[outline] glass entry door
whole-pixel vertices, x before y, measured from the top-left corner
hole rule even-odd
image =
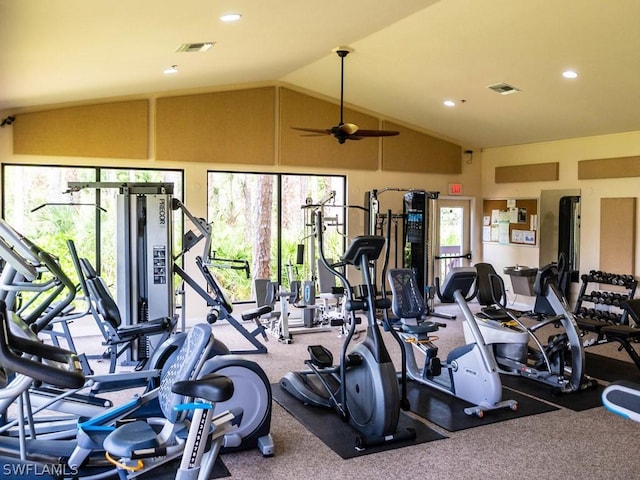
[[[470,236],[470,200],[452,199],[438,199],[436,210],[435,254],[434,271],[435,277],[440,277],[441,284],[452,267],[471,265]]]

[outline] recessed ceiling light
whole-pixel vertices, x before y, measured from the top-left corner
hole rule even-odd
[[[575,71],[571,70],[567,70],[562,73],[562,75],[563,77],[569,79],[574,79],[578,77],[578,73]]]
[[[443,102],[444,106],[449,107],[454,107],[456,105],[455,101],[451,100],[446,100]]]
[[[219,17],[221,21],[226,22],[233,22],[237,21],[241,18],[241,14],[237,13],[229,13],[222,15]]]
[[[163,73],[167,75],[170,75],[178,73],[178,66],[176,65],[172,65],[172,66],[167,68],[163,70]]]

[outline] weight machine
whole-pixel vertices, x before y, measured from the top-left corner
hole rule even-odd
[[[309,275],[308,279],[300,281],[294,279],[293,265],[287,265],[288,279],[290,284],[289,291],[285,291],[284,287],[271,284],[273,301],[280,300],[280,306],[279,317],[270,321],[270,331],[281,341],[290,343],[294,334],[328,331],[334,326],[340,326],[343,322],[328,318],[325,314],[328,307],[327,296],[321,291],[320,296],[323,301],[323,305],[316,305],[316,289],[319,279],[319,275],[316,254],[316,226],[315,221],[317,212],[324,212],[325,208],[343,206],[328,203],[335,200],[336,192],[332,191],[315,204],[310,196],[306,198],[305,204],[301,206],[304,216],[304,226],[303,243],[298,245],[296,263],[300,265],[305,263],[305,253],[307,263],[309,267]],[[289,315],[289,305],[297,307],[301,312],[301,317]],[[335,227],[345,226],[339,223],[339,218],[335,216],[327,220]]]
[[[443,314],[435,312],[434,299],[436,293],[434,268],[436,258],[433,247],[433,235],[435,231],[435,222],[437,217],[435,213],[436,202],[439,196],[439,192],[416,189],[396,188],[387,188],[380,190],[373,190],[365,192],[365,204],[369,206],[365,224],[365,234],[374,235],[384,235],[386,221],[394,221],[395,261],[395,268],[408,268],[413,271],[427,307],[427,315],[448,319],[456,319],[455,315]],[[380,213],[380,195],[390,191],[403,193],[403,212],[389,215]],[[399,224],[402,224],[402,237],[399,238]]]
[[[116,217],[118,226],[116,239],[117,251],[116,257],[117,265],[117,304],[121,314],[123,325],[135,325],[153,318],[168,317],[173,318],[175,309],[173,273],[177,274],[205,300],[209,306],[218,305],[217,301],[178,264],[177,260],[195,245],[204,240],[204,251],[198,264],[207,281],[210,274],[206,267],[213,266],[248,270],[248,263],[244,261],[223,259],[210,256],[211,246],[211,226],[203,219],[197,218],[190,213],[183,203],[173,197],[174,187],[172,183],[74,182],[68,182],[68,194],[87,188],[101,189],[118,188]],[[173,256],[173,238],[172,219],[174,210],[179,210],[196,226],[197,234],[190,230],[184,234],[182,251]],[[259,333],[265,337],[264,328],[260,326],[251,333],[230,314],[223,317],[251,343],[254,349],[235,353],[266,353],[266,347],[256,338]],[[125,362],[139,362],[149,356],[158,346],[156,336],[150,336],[149,340],[141,339],[126,352]],[[185,318],[182,318],[182,330],[185,330]]]
[[[191,214],[184,204],[177,199],[173,199],[172,208],[175,210],[180,209],[196,228],[198,233],[189,230],[183,236],[183,250],[173,258],[173,271],[203,299],[211,309],[207,317],[208,323],[213,323],[219,319],[225,320],[237,330],[251,345],[253,349],[232,351],[231,353],[242,354],[267,353],[267,347],[257,339],[260,334],[266,342],[268,340],[265,327],[260,322],[260,316],[270,312],[272,307],[265,306],[244,311],[242,315],[243,320],[255,322],[256,328],[250,331],[232,315],[232,306],[208,267],[227,268],[246,271],[247,279],[250,275],[248,262],[244,260],[227,259],[216,257],[214,251],[212,257],[210,256],[211,246],[211,224],[207,223],[205,219],[198,218]],[[182,256],[202,240],[205,241],[202,255],[196,257],[196,264],[201,272],[207,284],[207,290],[198,283],[179,265],[174,262]]]
[[[116,236],[116,300],[122,319],[122,324],[126,326],[139,324],[154,318],[168,317],[173,319],[175,307],[172,274],[172,202],[174,187],[173,183],[85,182],[68,182],[68,193],[73,193],[85,188],[98,189],[118,189],[116,212],[117,223]],[[155,335],[137,339],[124,355],[124,363],[137,363],[149,357],[159,344],[160,336]]]

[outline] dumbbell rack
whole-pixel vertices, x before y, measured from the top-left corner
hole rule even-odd
[[[621,302],[634,298],[637,285],[637,280],[631,275],[622,275],[593,270],[581,276],[582,284],[574,310],[574,314],[582,318],[596,321],[611,325],[629,325],[628,312],[620,307]],[[593,285],[591,291],[587,293],[590,284],[596,284],[598,289]],[[613,287],[607,290],[606,286]]]

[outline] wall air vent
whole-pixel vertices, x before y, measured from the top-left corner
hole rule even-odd
[[[208,50],[213,46],[215,42],[202,42],[198,43],[186,43],[179,46],[175,51],[176,53],[181,52],[204,52]]]
[[[521,90],[508,84],[504,83],[498,83],[486,87],[502,95],[506,95],[516,93],[521,91]]]

